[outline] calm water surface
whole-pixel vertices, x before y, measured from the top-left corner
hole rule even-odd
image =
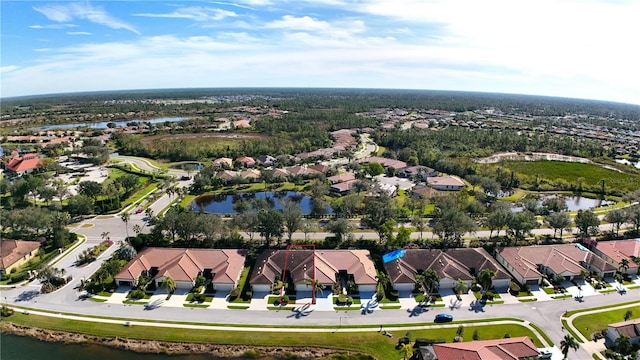
[[[104,360],[114,359],[121,360],[232,360],[247,360],[250,358],[222,358],[204,354],[192,355],[172,355],[139,353],[92,344],[67,344],[56,342],[46,342],[34,338],[9,334],[2,334],[0,340],[0,359],[5,360]]]
[[[40,126],[32,128],[34,129],[43,131],[57,129],[70,129],[80,127],[87,127],[93,129],[106,129],[108,123],[115,123],[116,127],[125,126],[129,123],[139,123],[144,122],[154,124],[162,123],[167,122],[173,122],[182,121],[188,118],[182,117],[170,117],[168,118],[160,118],[145,120],[112,121],[98,122],[78,123],[74,123],[54,125]]]

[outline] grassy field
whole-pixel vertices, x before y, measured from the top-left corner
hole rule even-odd
[[[539,176],[553,181],[557,179],[563,180],[570,184],[577,184],[578,179],[583,179],[582,184],[583,188],[599,188],[601,180],[605,179],[605,185],[607,189],[617,189],[623,191],[632,191],[637,190],[637,184],[640,183],[640,175],[623,173],[608,169],[596,164],[590,164],[556,161],[503,161],[501,165],[521,175],[532,177]]]
[[[55,330],[89,334],[93,335],[178,342],[201,342],[236,345],[250,344],[258,346],[299,346],[344,349],[373,355],[380,359],[393,359],[398,357],[398,351],[394,348],[399,337],[405,336],[408,331],[412,338],[422,338],[443,339],[451,343],[456,335],[457,325],[445,328],[437,328],[419,330],[393,331],[395,337],[391,338],[382,335],[377,330],[343,333],[337,327],[331,332],[289,332],[247,331],[209,330],[203,330],[175,331],[167,328],[137,325],[128,327],[123,325],[64,319],[33,315],[27,315],[17,312],[8,319],[14,323]],[[538,347],[542,346],[540,340],[536,338],[530,330],[518,324],[502,324],[498,326],[469,324],[464,326],[465,339],[469,340],[476,329],[481,339],[503,338],[507,333],[510,337],[529,336]]]

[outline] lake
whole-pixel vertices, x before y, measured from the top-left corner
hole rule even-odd
[[[66,344],[59,342],[49,342],[43,341],[30,337],[3,333],[1,336],[0,359],[5,360],[69,360],[67,359],[80,360],[113,359],[124,360],[235,360],[248,360],[249,358],[243,357],[225,358],[217,357],[207,354],[176,355],[139,353],[95,344]]]
[[[175,122],[182,121],[188,118],[184,117],[169,117],[167,118],[160,118],[144,120],[138,119],[134,120],[120,121],[90,122],[80,123],[74,123],[54,125],[40,126],[32,128],[34,129],[43,131],[57,129],[71,129],[81,127],[87,127],[93,129],[105,129],[109,126],[106,125],[110,123],[115,123],[116,127],[127,126],[128,123],[139,123],[144,122],[153,124],[169,122]]]
[[[573,211],[591,209],[602,206],[612,205],[616,203],[614,201],[597,199],[583,197],[573,196],[563,198],[567,206],[567,211]],[[513,206],[511,211],[517,212],[522,211],[523,208],[519,206]],[[552,196],[542,197],[539,201],[539,206],[541,206],[544,199],[554,197]]]
[[[304,215],[311,213],[312,201],[310,197],[298,192],[287,191],[285,192],[259,192],[229,195],[225,194],[217,195],[205,195],[197,197],[191,204],[191,208],[196,211],[203,211],[208,213],[221,214],[234,214],[237,212],[233,209],[233,205],[240,200],[250,200],[253,198],[266,198],[272,200],[275,209],[280,210],[284,209],[281,202],[285,199],[290,199],[299,203]],[[327,214],[331,214],[333,209],[327,208]]]

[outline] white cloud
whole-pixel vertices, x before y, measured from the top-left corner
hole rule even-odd
[[[20,68],[19,66],[11,65],[7,66],[0,66],[0,73],[8,73],[16,70]]]
[[[91,35],[93,34],[89,32],[79,31],[75,31],[71,32],[70,30],[70,32],[66,32],[66,34],[71,35]]]
[[[196,7],[182,7],[170,13],[143,13],[133,14],[133,16],[163,18],[175,18],[188,19],[201,22],[206,21],[217,21],[222,20],[228,17],[236,17],[239,15],[235,12],[217,8],[203,7],[198,6]]]
[[[78,25],[74,24],[51,24],[41,25],[37,24],[39,25],[29,25],[29,28],[38,29],[61,29],[78,27]]]
[[[35,49],[31,49],[35,52],[48,52],[52,50],[52,48],[33,48]]]
[[[55,4],[33,7],[34,10],[44,15],[50,20],[58,22],[68,22],[74,19],[80,19],[87,20],[91,22],[106,26],[113,29],[123,29],[128,30],[137,34],[140,34],[136,28],[130,25],[125,22],[112,17],[103,9],[94,7],[87,3],[83,4],[79,3],[70,3],[72,4],[58,5]]]

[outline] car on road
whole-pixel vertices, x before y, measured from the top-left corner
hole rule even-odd
[[[449,322],[453,321],[453,315],[449,314],[441,313],[442,314],[437,314],[434,319],[434,322]]]
[[[144,210],[143,208],[139,208],[135,210],[135,213],[138,214],[142,213]]]

